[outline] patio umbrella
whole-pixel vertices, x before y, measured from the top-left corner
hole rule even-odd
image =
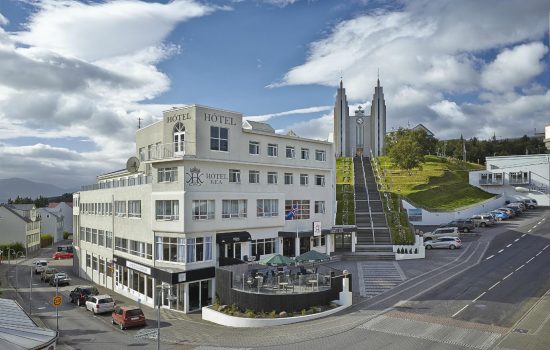
[[[290,265],[294,263],[294,260],[288,257],[284,256],[280,254],[276,254],[274,255],[268,256],[263,258],[259,260],[259,264],[265,265],[276,266]]]
[[[296,262],[301,262],[299,263],[308,262],[315,262],[326,261],[330,260],[330,256],[327,255],[314,250],[311,250],[295,258]]]

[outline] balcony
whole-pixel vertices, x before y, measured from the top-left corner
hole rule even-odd
[[[192,149],[189,141],[184,142],[168,143],[163,144],[159,143],[152,145],[150,145],[146,148],[140,148],[139,157],[141,161],[148,161],[163,160],[177,158],[182,158],[186,153],[186,149],[188,154]]]
[[[95,184],[89,185],[85,185],[81,187],[81,191],[88,191],[95,190],[108,189],[122,187],[126,187],[143,185],[152,183],[152,176],[140,175],[136,177],[130,177],[117,179],[109,180]]]
[[[500,186],[504,184],[503,177],[503,173],[481,173],[480,176],[479,181],[479,185],[488,186]]]

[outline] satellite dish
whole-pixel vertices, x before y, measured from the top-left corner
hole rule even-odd
[[[136,157],[130,157],[127,161],[126,166],[126,170],[131,173],[134,173],[138,171],[140,164],[140,162],[138,158]]]
[[[515,191],[518,192],[522,192],[526,193],[530,191],[529,190],[528,188],[520,187],[515,187]]]

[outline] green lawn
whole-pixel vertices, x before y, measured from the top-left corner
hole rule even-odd
[[[388,187],[388,191],[394,194],[400,194],[409,199],[417,205],[427,209],[451,210],[477,203],[496,196],[468,184],[468,171],[473,170],[483,170],[482,166],[475,164],[433,156],[426,156],[421,169],[413,169],[410,173],[404,170],[397,169],[390,161],[388,157],[379,157],[385,183]]]
[[[353,162],[351,157],[341,157],[336,159],[336,198],[337,202],[336,225],[351,225],[355,223],[354,200],[353,185],[354,181],[353,174]]]

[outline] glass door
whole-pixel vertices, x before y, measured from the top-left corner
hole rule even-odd
[[[295,238],[283,238],[283,255],[289,257],[294,257],[295,255]]]
[[[212,280],[204,280],[206,281],[201,281],[201,296],[200,294],[201,304],[200,302],[201,307],[208,306],[208,305],[212,304],[211,295],[210,290],[211,292],[211,288]]]
[[[189,283],[189,311],[194,311],[200,309],[201,305],[200,298],[201,295],[200,290],[200,282],[191,282],[193,283]]]

